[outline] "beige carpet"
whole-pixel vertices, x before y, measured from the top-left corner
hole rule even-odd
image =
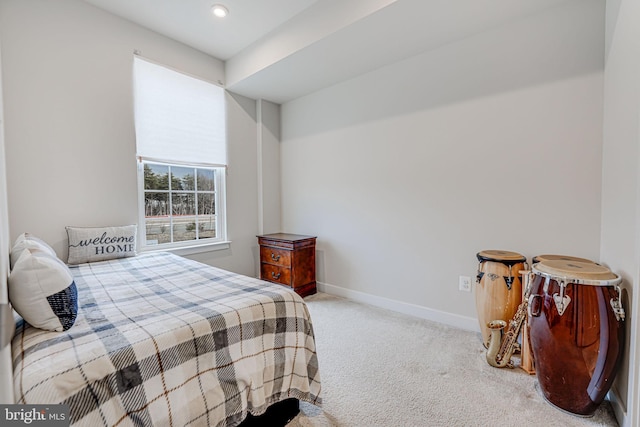
[[[301,403],[301,413],[288,425],[292,427],[359,426],[538,426],[618,426],[610,405],[606,400],[592,418],[581,418],[564,413],[546,403],[535,389],[536,378],[519,369],[497,369],[487,364],[479,332],[475,333],[357,303],[325,294],[318,294],[306,298],[314,325],[322,382],[323,408]]]

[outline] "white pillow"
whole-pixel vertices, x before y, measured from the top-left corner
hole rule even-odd
[[[30,324],[35,327],[46,330],[61,331],[69,329],[74,323],[78,312],[78,302],[76,285],[68,267],[56,257],[44,251],[37,249],[25,249],[17,260],[10,274],[8,282],[9,298],[14,309]]]
[[[40,239],[29,233],[22,233],[16,240],[10,252],[10,268],[12,268],[22,253],[26,249],[36,249],[41,250],[52,255],[52,256],[56,257],[56,253],[47,243]]]
[[[67,263],[71,265],[134,256],[136,255],[136,243],[137,225],[127,225],[129,226],[105,227],[66,227],[69,241],[68,243],[69,249],[68,259]]]

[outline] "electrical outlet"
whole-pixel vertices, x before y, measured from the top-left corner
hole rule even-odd
[[[460,276],[459,279],[459,290],[462,291],[471,292],[471,278],[467,276]]]

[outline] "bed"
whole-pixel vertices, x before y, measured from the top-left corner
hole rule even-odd
[[[291,399],[321,405],[321,386],[312,323],[305,303],[297,294],[284,287],[219,269],[165,252],[152,252],[130,257],[78,265],[70,268],[77,288],[79,310],[74,325],[64,332],[45,331],[31,326],[16,315],[14,336],[11,343],[14,401],[19,404],[61,403],[69,406],[71,424],[81,426],[182,425],[239,426],[247,416],[264,414],[268,408]]]

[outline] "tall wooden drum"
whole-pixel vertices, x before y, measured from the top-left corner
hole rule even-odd
[[[526,258],[519,253],[499,250],[485,250],[476,254],[479,262],[476,283],[476,304],[478,319],[484,346],[488,348],[491,331],[486,324],[494,320],[502,320],[508,323],[514,316],[522,300],[522,286],[519,271],[525,269]]]
[[[594,263],[575,262],[563,260],[540,261],[531,268],[534,274],[529,300],[528,329],[530,342],[535,359],[537,380],[544,398],[553,405],[574,415],[591,416],[605,397],[616,375],[624,347],[624,312],[620,299],[620,288],[621,278],[605,267]]]

